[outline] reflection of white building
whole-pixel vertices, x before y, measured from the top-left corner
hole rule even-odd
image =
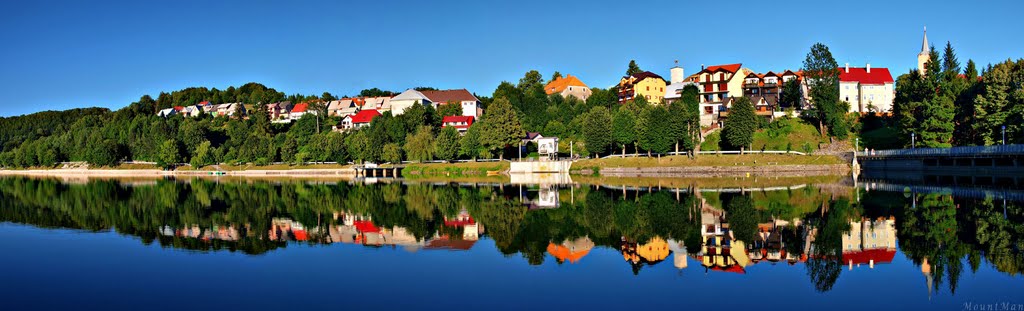
[[[874,219],[864,219],[850,222],[851,227],[850,231],[842,236],[843,250],[842,255],[843,263],[847,264],[851,270],[856,265],[866,264],[872,269],[876,263],[890,263],[895,255],[896,243],[895,217]]]
[[[679,241],[671,239],[667,240],[669,249],[673,254],[673,262],[674,266],[678,269],[684,269],[688,266],[687,259],[687,251],[683,241]]]

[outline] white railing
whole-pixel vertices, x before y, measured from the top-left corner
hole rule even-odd
[[[970,156],[1014,155],[1024,155],[1024,145],[996,145],[994,146],[976,146],[943,148],[919,148],[911,149],[881,150],[862,152],[858,152],[858,156],[869,157],[914,157],[937,156],[959,157]]]

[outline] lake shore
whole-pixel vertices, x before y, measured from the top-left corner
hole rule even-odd
[[[586,159],[574,162],[569,174],[610,177],[724,177],[749,175],[770,176],[795,176],[844,175],[850,173],[850,166],[837,157],[824,156],[770,155],[709,155],[691,159],[681,156],[654,158],[650,157]],[[350,166],[326,164],[321,165],[287,166],[223,166],[223,170],[209,170],[213,167],[196,170],[181,168],[174,170],[165,170],[135,166],[115,168],[42,168],[18,170],[0,170],[0,175],[69,177],[191,177],[214,176],[263,177],[327,177],[356,178],[356,170]],[[451,163],[408,164],[401,173],[406,178],[487,176],[492,175],[508,175],[509,162],[461,162]]]

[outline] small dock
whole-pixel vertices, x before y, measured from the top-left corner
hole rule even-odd
[[[355,173],[355,177],[390,178],[397,178],[401,176],[401,172],[404,166],[400,165],[385,167],[381,167],[374,165],[359,165],[353,167]]]

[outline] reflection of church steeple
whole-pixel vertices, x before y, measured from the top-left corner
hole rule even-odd
[[[927,258],[924,258],[921,267],[921,271],[924,276],[925,275],[929,301],[931,297],[933,285],[933,275],[931,272],[931,266],[929,263]]]

